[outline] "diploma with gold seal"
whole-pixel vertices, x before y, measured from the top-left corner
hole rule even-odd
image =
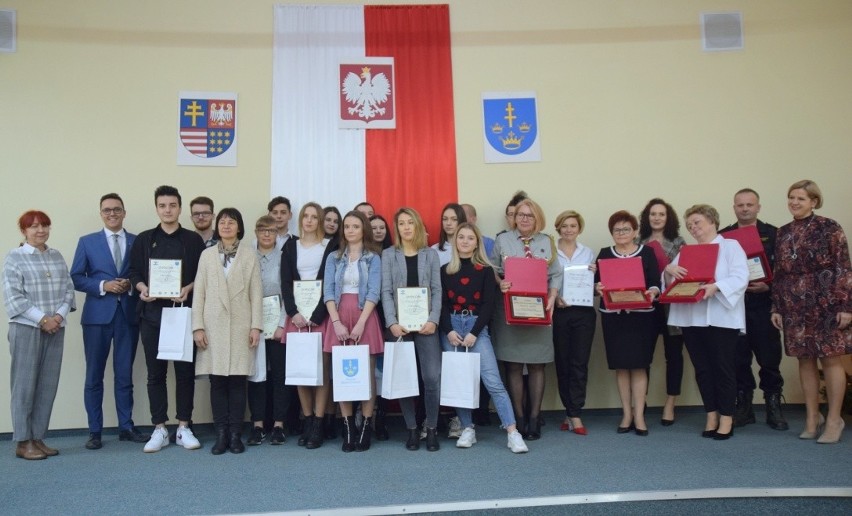
[[[182,259],[149,259],[149,268],[148,296],[152,298],[175,298],[179,297],[181,292]]]
[[[397,314],[398,324],[408,331],[419,331],[428,320],[429,310],[429,289],[422,287],[397,288]]]

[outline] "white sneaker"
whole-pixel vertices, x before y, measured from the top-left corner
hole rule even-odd
[[[524,441],[520,433],[516,429],[514,431],[508,434],[508,441],[507,445],[510,450],[514,453],[525,453],[529,451],[527,446]]]
[[[471,427],[464,429],[461,434],[456,444],[456,447],[461,448],[469,448],[477,442],[476,436],[475,429]]]
[[[167,429],[158,427],[154,429],[149,440],[145,445],[143,449],[144,452],[149,453],[157,452],[169,444],[169,435]]]
[[[449,420],[448,427],[448,438],[453,439],[458,439],[462,434],[462,430],[460,420],[458,416],[454,416]]]
[[[194,435],[191,429],[185,426],[179,426],[176,435],[176,445],[182,446],[186,449],[191,450],[199,449],[201,445],[197,438]]]

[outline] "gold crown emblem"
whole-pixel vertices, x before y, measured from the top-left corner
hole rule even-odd
[[[530,124],[526,122],[522,122],[519,126],[519,131],[522,133],[527,133],[531,130],[531,126]]]
[[[508,150],[514,150],[519,148],[524,137],[517,137],[514,132],[510,131],[506,138],[500,138],[503,144],[503,147]]]
[[[365,75],[370,73],[371,69],[368,67],[362,67],[362,75]]]
[[[491,127],[492,132],[495,134],[501,134],[503,130],[503,125],[502,127],[499,123],[495,122]]]

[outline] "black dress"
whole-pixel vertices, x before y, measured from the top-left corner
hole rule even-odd
[[[610,370],[621,369],[644,369],[650,366],[658,334],[657,320],[653,308],[645,310],[607,311],[605,302],[602,297],[600,301],[601,322],[608,366]],[[642,259],[646,288],[660,287],[660,276],[656,258],[652,249],[641,244],[635,253],[628,256],[622,256],[616,253],[612,246],[601,249],[597,259],[638,257]],[[598,272],[595,281],[600,281]]]

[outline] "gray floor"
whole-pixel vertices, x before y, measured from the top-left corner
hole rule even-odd
[[[7,451],[0,454],[0,514],[103,514],[120,512],[134,514],[177,513],[203,514],[327,510],[363,507],[394,507],[397,512],[461,510],[466,502],[476,502],[477,508],[513,507],[512,503],[484,505],[487,501],[533,500],[523,514],[567,513],[565,497],[588,494],[596,501],[622,502],[575,505],[576,512],[597,514],[601,510],[635,514],[720,511],[740,506],[708,504],[706,500],[655,502],[644,496],[669,500],[679,492],[700,492],[725,498],[731,489],[767,488],[771,497],[796,495],[797,488],[834,488],[823,499],[805,499],[772,507],[823,507],[822,514],[849,507],[852,494],[852,433],[833,446],[797,439],[804,417],[801,407],[787,407],[790,431],[777,432],[760,423],[738,430],[732,439],[723,442],[700,438],[704,417],[699,409],[680,409],[675,426],[660,427],[658,410],[649,411],[650,437],[614,433],[620,416],[612,411],[588,411],[584,418],[590,434],[585,437],[558,431],[561,414],[550,413],[541,440],[529,443],[531,453],[515,456],[506,448],[505,433],[496,426],[478,428],[478,444],[469,450],[456,449],[453,441],[443,440],[440,452],[406,451],[400,421],[395,419],[390,442],[375,443],[369,452],[343,454],[339,438],[314,451],[298,448],[293,437],[284,445],[251,447],[242,455],[211,456],[212,432],[208,426],[197,429],[204,448],[192,452],[172,445],[155,454],[142,454],[141,445],[119,442],[114,434],[106,434],[102,451],[84,450],[84,432],[58,432],[48,442],[61,450],[61,456],[33,463],[14,458],[13,444],[6,440]],[[498,511],[515,515],[519,508]],[[759,489],[748,496],[760,498]],[[629,493],[646,493],[639,499]],[[807,490],[811,497],[819,490]]]

